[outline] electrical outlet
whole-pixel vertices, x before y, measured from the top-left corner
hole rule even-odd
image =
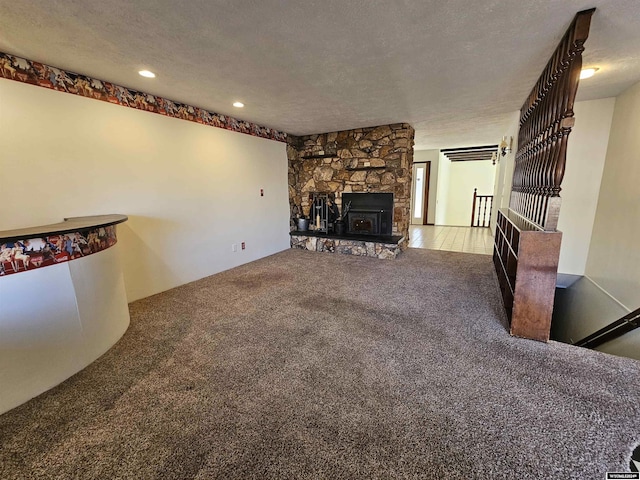
[[[232,244],[232,252],[237,252],[237,244]]]
[[[260,196],[264,196],[264,190],[262,189],[260,189]]]
[[[241,245],[242,250],[245,250],[245,242],[242,242]]]

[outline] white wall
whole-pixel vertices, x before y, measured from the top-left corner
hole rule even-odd
[[[567,164],[561,192],[562,202],[558,228],[563,233],[558,272],[577,275],[584,275],[601,180],[607,148],[615,98],[597,100],[575,103],[574,108],[576,122],[569,139],[567,154]],[[494,195],[495,203],[494,213],[492,217],[492,229],[495,233],[495,209],[508,207],[517,143],[519,112],[514,112],[512,121],[507,134],[514,137],[513,152],[500,159],[497,171]]]
[[[514,111],[511,115],[509,125],[504,135],[507,139],[512,138],[512,151],[504,156],[500,156],[495,170],[494,191],[494,197],[490,228],[495,236],[496,225],[497,209],[508,208],[510,199],[510,195],[515,159],[518,147],[519,118],[520,116],[520,111]]]
[[[446,216],[448,197],[450,178],[450,167],[451,163],[443,153],[439,153],[438,165],[437,182],[436,200],[435,225],[446,225]]]
[[[567,288],[558,288],[556,292],[553,315],[551,339],[568,343],[575,343],[629,313],[626,309],[604,292],[586,276],[571,276],[572,281]]]
[[[439,150],[430,150],[430,159],[431,163],[429,190],[429,200],[427,220],[427,224],[431,225],[435,224],[437,201],[438,175],[439,169]],[[415,152],[414,157],[415,159]]]
[[[439,153],[438,150],[416,150],[414,153],[414,164],[422,162],[430,162],[429,194],[428,201],[427,224],[435,224],[436,210],[437,189],[438,175]],[[413,193],[415,190],[415,175],[411,177],[414,184]],[[412,216],[414,211],[413,200],[415,199],[412,194]]]
[[[130,320],[119,253],[121,245],[117,244],[107,249],[79,259],[0,278],[0,414],[23,403],[58,384],[84,368],[111,348],[127,330]]]
[[[474,187],[479,195],[492,195],[494,190],[495,167],[491,161],[480,161],[452,162],[440,153],[437,199],[436,225],[465,226],[470,226]]]
[[[133,301],[288,248],[289,215],[287,185],[287,161],[285,144],[71,95],[0,78],[0,169],[2,181],[0,189],[0,230],[60,222],[63,217],[113,213],[129,214],[130,221],[118,227],[128,301]],[[246,241],[247,250],[232,253],[231,244]],[[265,196],[260,198],[259,188],[264,188]]]
[[[593,230],[586,268],[586,274],[609,294],[630,310],[640,307],[640,118],[640,82],[616,98],[611,130]]]
[[[640,145],[635,133],[640,129],[640,115],[636,112],[640,105],[640,88],[619,97],[579,103],[575,106],[576,124],[569,140],[566,175],[563,183],[562,202],[559,227],[563,232],[563,241],[560,258],[560,272],[567,272],[569,265],[577,265],[576,274],[586,274],[568,288],[557,291],[554,311],[553,338],[561,341],[574,342],[606,326],[640,305],[640,249],[637,245],[636,235],[640,234],[637,185],[640,179],[639,156],[636,150]],[[640,359],[640,329],[597,347],[599,351]]]
[[[615,97],[590,101],[578,102],[574,105],[575,125],[569,137],[565,175],[563,180],[561,194],[562,202],[558,224],[558,228],[563,234],[558,270],[561,273],[584,275],[598,200],[601,180],[605,161],[615,102]]]

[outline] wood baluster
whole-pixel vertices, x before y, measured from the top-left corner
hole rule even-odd
[[[534,166],[534,172],[532,178],[531,184],[533,200],[533,205],[532,210],[529,217],[534,223],[538,223],[539,219],[538,218],[539,203],[539,198],[536,186],[539,185],[538,179],[540,175],[540,171],[543,165],[542,159],[544,155],[544,144],[537,144],[534,148],[535,155]]]
[[[473,227],[474,225],[475,209],[476,205],[477,193],[477,188],[474,188],[473,199],[472,211],[471,222],[470,226]]]
[[[486,214],[488,202],[488,200],[486,196],[484,198],[484,206],[482,220],[482,226],[485,227],[486,225],[485,220],[486,222]]]
[[[563,155],[564,150],[560,147],[562,143],[562,137],[564,136],[565,128],[571,129],[573,119],[568,120],[566,117],[566,110],[569,104],[568,89],[571,82],[570,74],[571,72],[570,65],[571,61],[569,61],[569,65],[567,65],[560,80],[562,89],[564,93],[562,100],[561,112],[561,116],[555,125],[556,149],[556,153],[552,158],[551,167],[544,184],[550,187],[559,187],[555,181],[558,169],[564,170],[564,164],[566,159]]]
[[[582,61],[581,57],[588,34],[593,9],[578,13],[565,33],[524,103],[521,110],[518,146],[512,183],[511,208],[545,229],[555,229],[559,208],[559,194],[566,165],[567,139],[573,125],[573,107],[578,84],[578,78]]]

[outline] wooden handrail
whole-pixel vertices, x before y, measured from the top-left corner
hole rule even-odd
[[[632,312],[617,320],[588,336],[574,343],[575,346],[583,347],[592,349],[621,336],[640,327],[640,307]]]
[[[492,211],[493,195],[477,195],[477,188],[474,188],[471,221],[470,227],[489,227]],[[477,217],[476,214],[476,205],[477,207]],[[487,219],[487,210],[489,215]],[[482,222],[480,219],[482,213]]]

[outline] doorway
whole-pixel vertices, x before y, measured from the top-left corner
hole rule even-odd
[[[412,196],[412,208],[411,225],[428,225],[429,189],[431,166],[431,161],[413,163],[413,179],[414,177]]]

